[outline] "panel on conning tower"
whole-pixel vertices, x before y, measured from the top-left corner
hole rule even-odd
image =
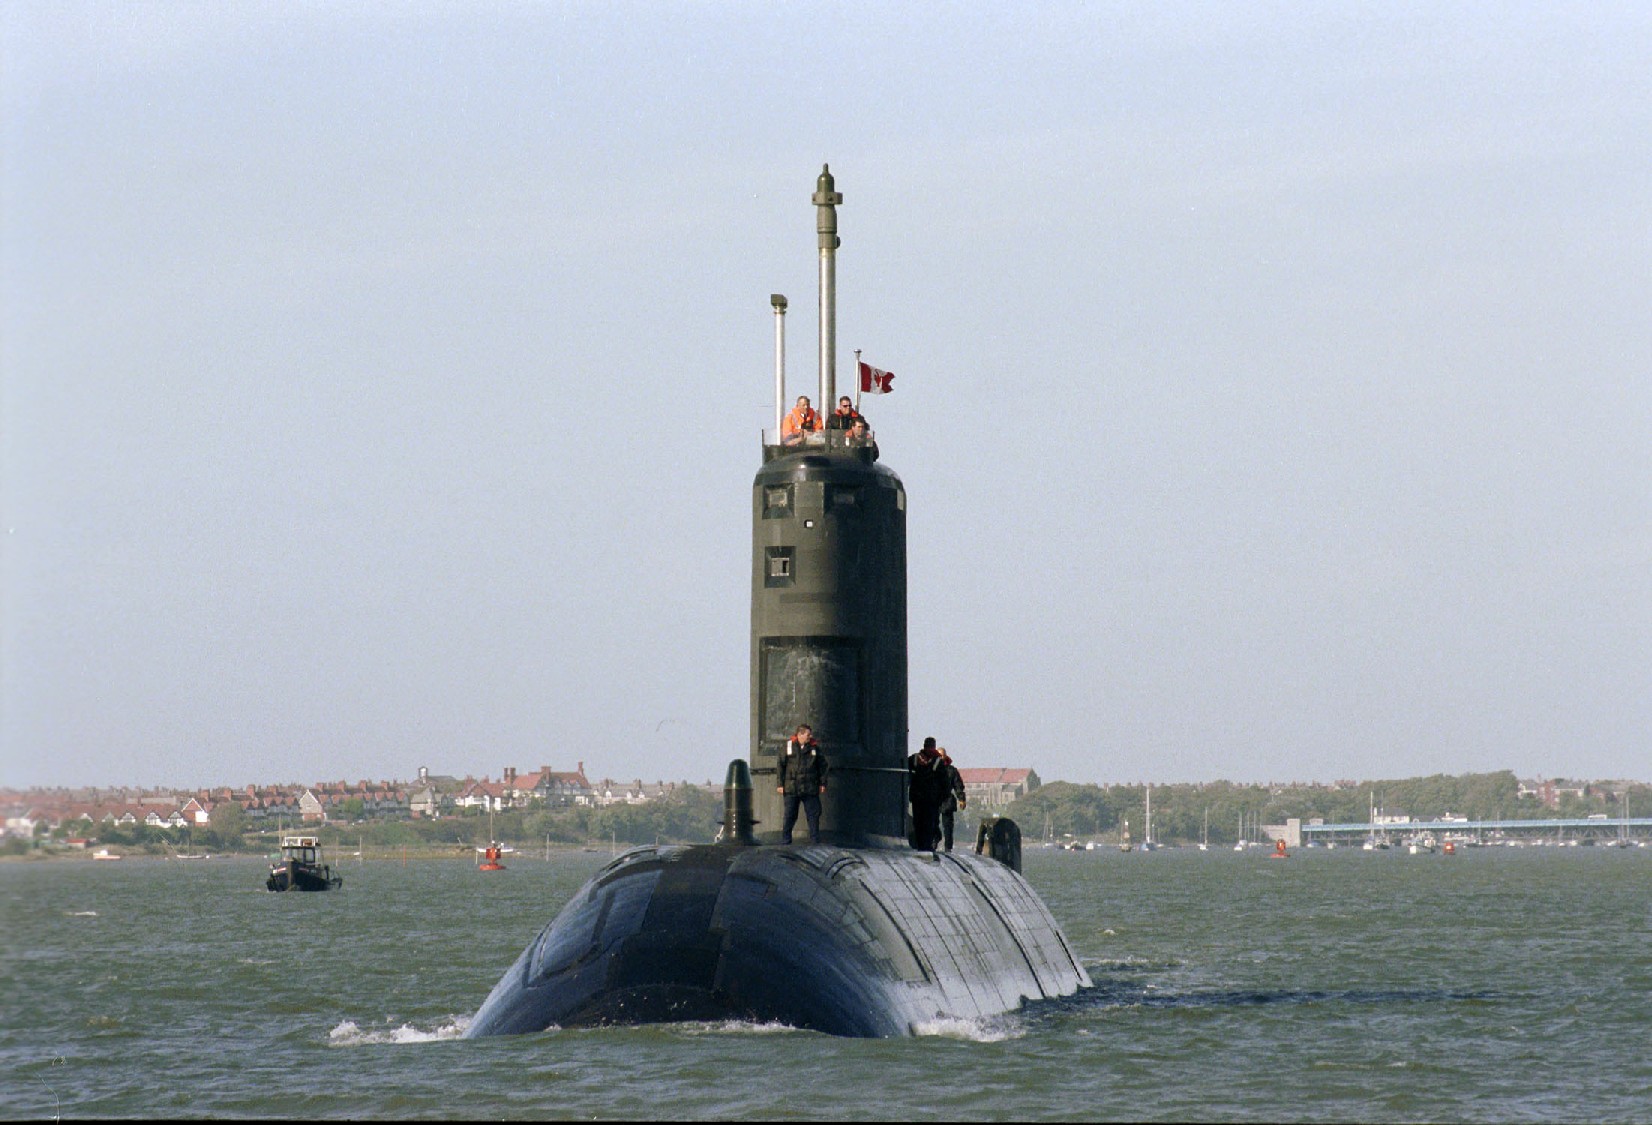
[[[761,642],[762,738],[766,741],[784,741],[792,735],[798,723],[809,721],[817,737],[828,743],[859,743],[862,735],[862,711],[861,688],[864,645],[858,638],[832,637],[764,637]]]

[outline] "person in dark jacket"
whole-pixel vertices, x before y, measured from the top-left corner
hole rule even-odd
[[[829,766],[808,724],[800,724],[780,755],[778,762],[778,791],[784,798],[784,810],[782,826],[782,843],[790,845],[800,806],[805,815],[812,844],[820,844],[819,826],[821,811],[821,797],[825,792]]]
[[[870,459],[876,461],[879,456],[878,446],[864,418],[860,418],[855,421],[847,436],[846,442],[851,449],[866,449],[870,451]]]
[[[941,771],[946,777],[946,791],[940,806],[940,824],[944,850],[950,853],[953,849],[955,811],[968,807],[966,792],[961,775],[944,748],[938,748],[942,764]]]
[[[933,737],[926,737],[920,751],[908,758],[909,780],[909,796],[913,820],[913,846],[920,850],[935,851],[940,838],[940,811],[948,791],[948,780],[943,768],[944,759]]]
[[[839,430],[850,431],[856,421],[864,421],[863,416],[856,410],[848,396],[841,396],[838,401],[837,409],[826,419],[825,426],[826,430]]]

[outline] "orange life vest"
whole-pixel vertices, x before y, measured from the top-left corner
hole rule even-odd
[[[814,432],[821,430],[821,422],[818,413],[811,407],[794,407],[783,420],[782,431],[783,436],[789,436],[803,431]]]

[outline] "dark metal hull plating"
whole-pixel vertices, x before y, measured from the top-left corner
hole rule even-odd
[[[472,1021],[467,1036],[520,1033],[562,1027],[726,1019],[779,1023],[843,1036],[886,1037],[911,1035],[934,1021],[979,1018],[1013,1010],[1028,1000],[1067,995],[1091,984],[1041,900],[1018,873],[994,860],[970,854],[939,856],[899,849],[695,846],[642,848],[623,855],[586,884],[504,975]]]

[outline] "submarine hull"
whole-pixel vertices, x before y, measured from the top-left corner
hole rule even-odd
[[[1014,1010],[1026,1001],[1067,995],[1091,984],[1046,907],[1018,872],[995,860],[979,856],[823,846],[755,847],[702,846],[640,848],[621,856],[588,882],[507,971],[474,1017],[466,1037],[541,1031],[547,1028],[710,1020],[766,1021],[850,1037],[906,1037],[937,1021],[977,1019]]]

